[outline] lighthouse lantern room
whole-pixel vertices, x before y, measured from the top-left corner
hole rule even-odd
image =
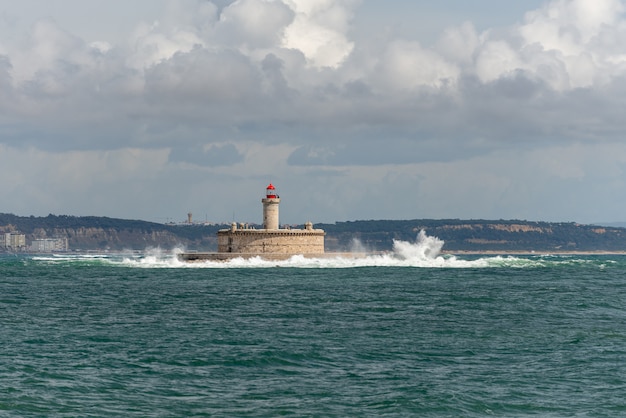
[[[278,197],[275,187],[271,183],[267,186],[266,191],[266,197],[269,199],[279,198]]]

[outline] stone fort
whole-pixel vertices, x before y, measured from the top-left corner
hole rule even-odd
[[[313,229],[313,225],[310,221],[305,224],[305,229],[279,228],[279,210],[280,198],[274,186],[270,183],[266,190],[266,196],[262,198],[263,210],[263,229],[255,229],[243,224],[232,223],[231,228],[218,231],[218,254],[232,254],[270,256],[287,256],[300,254],[305,255],[324,255],[324,240],[325,232],[320,229]]]

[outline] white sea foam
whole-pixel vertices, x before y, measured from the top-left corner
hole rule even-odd
[[[271,261],[258,257],[246,259],[236,258],[226,261],[185,262],[178,259],[177,254],[186,251],[182,248],[167,252],[157,248],[149,249],[140,254],[131,251],[117,254],[55,255],[33,257],[33,260],[52,263],[65,262],[101,262],[125,267],[140,268],[210,268],[217,269],[240,268],[347,268],[370,267],[408,267],[431,268],[473,268],[500,267],[527,268],[576,264],[590,261],[563,256],[554,257],[546,256],[517,257],[511,256],[490,256],[462,258],[448,254],[443,254],[444,241],[436,237],[429,236],[422,230],[413,242],[394,240],[393,250],[389,252],[372,254],[359,242],[355,240],[351,246],[353,254],[349,256],[341,255],[334,257],[330,254],[323,258],[310,258],[298,255],[279,261]]]
[[[334,257],[330,254],[323,258],[310,258],[299,255],[292,256],[288,259],[279,261],[270,261],[259,257],[247,258],[236,258],[225,261],[181,262],[175,255],[183,250],[175,251],[171,253],[149,252],[140,257],[127,257],[123,259],[122,263],[127,266],[153,268],[274,268],[278,267],[293,268],[346,268],[369,267],[412,267],[435,268],[450,268],[487,267],[491,265],[495,257],[472,260],[464,260],[451,255],[442,255],[443,241],[435,237],[428,236],[425,232],[421,231],[414,242],[394,240],[393,250],[387,253],[369,254],[361,243],[354,241],[352,245],[353,256],[346,256],[338,255]]]
[[[98,260],[110,258],[110,254],[76,254],[56,253],[46,255],[38,255],[32,256],[32,259],[36,261],[58,262],[73,261],[77,261],[84,260],[82,261]]]

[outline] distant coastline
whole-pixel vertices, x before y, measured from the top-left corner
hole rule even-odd
[[[315,227],[326,231],[325,246],[328,252],[366,252],[391,251],[396,241],[415,242],[420,231],[445,242],[443,249],[443,254],[508,254],[531,255],[570,254],[598,255],[609,254],[626,254],[626,228],[582,224],[573,222],[548,222],[517,220],[435,219],[414,219],[410,220],[362,220],[337,222],[329,224],[316,223]],[[27,244],[37,239],[67,239],[69,251],[141,251],[152,248],[168,251],[180,248],[191,251],[217,251],[216,233],[219,229],[228,228],[230,224],[218,223],[195,223],[165,224],[143,221],[90,216],[82,217],[59,215],[49,215],[45,217],[21,216],[0,213],[0,234],[23,234]],[[286,225],[292,228],[304,228],[304,225]],[[0,252],[7,250],[0,247]]]

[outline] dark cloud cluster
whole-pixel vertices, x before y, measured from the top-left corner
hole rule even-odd
[[[302,126],[301,138],[278,138],[300,149],[291,160],[303,162],[302,147],[337,145],[335,137],[366,132],[362,141],[377,141],[369,132],[387,132],[385,144],[397,140],[400,148],[412,137],[415,145],[444,138],[460,145],[479,137],[507,144],[507,137],[534,137],[552,122],[552,136],[567,136],[563,118],[576,125],[574,130],[592,136],[598,127],[585,124],[583,114],[597,111],[598,106],[587,108],[583,98],[622,81],[622,53],[615,48],[622,35],[619,24],[622,10],[619,1],[607,0],[588,8],[586,1],[552,2],[527,16],[523,23],[506,31],[478,33],[469,25],[449,29],[435,46],[427,48],[414,41],[394,39],[374,50],[348,39],[347,30],[354,2],[323,2],[313,8],[307,1],[249,1],[184,3],[196,12],[181,10],[158,24],[141,26],[126,45],[90,44],[57,26],[52,20],[38,22],[24,41],[3,53],[0,76],[6,117],[39,133],[31,142],[58,143],[62,149],[75,142],[83,147],[93,123],[119,127],[108,134],[112,149],[124,144],[163,146],[168,140],[161,135],[149,136],[153,130],[176,132],[176,125],[215,133],[201,140],[221,142],[249,138],[244,132],[262,125],[278,135],[259,135],[255,141],[275,141],[285,125]],[[171,137],[169,141],[171,148],[193,146],[188,139]],[[360,158],[337,158],[325,161],[335,164],[359,164]],[[106,147],[100,134],[94,136],[94,150]],[[611,94],[598,105],[611,107]],[[141,138],[136,135],[140,126],[146,127]],[[338,14],[337,21],[324,19]],[[368,158],[375,164],[376,153]]]

